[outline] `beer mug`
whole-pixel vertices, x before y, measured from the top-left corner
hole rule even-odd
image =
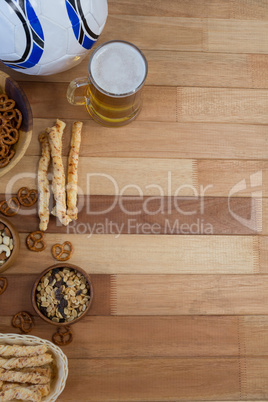
[[[76,105],[85,105],[89,113],[95,121],[104,125],[111,126],[120,126],[128,123],[136,118],[141,108],[142,102],[141,96],[142,90],[148,71],[148,65],[145,57],[141,51],[134,45],[125,41],[117,40],[104,43],[95,49],[90,58],[88,66],[88,77],[74,79],[69,85],[67,92],[67,98],[70,103]],[[74,93],[79,87],[85,87],[84,94],[79,96]]]

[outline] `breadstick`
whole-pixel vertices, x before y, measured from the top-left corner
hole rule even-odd
[[[49,141],[51,153],[53,164],[53,174],[52,187],[56,204],[55,208],[50,212],[54,215],[57,216],[61,223],[66,226],[71,220],[66,213],[66,204],[65,181],[65,177],[63,164],[62,159],[62,139],[63,131],[66,125],[63,121],[57,120],[56,125],[52,127],[49,131]]]
[[[6,357],[9,356],[20,357],[31,356],[40,354],[44,354],[47,350],[48,349],[46,345],[31,346],[11,345],[0,345],[0,356]]]
[[[32,372],[23,372],[19,371],[7,370],[0,368],[0,380],[3,381],[13,382],[37,384],[45,384],[49,382],[49,378],[38,373]]]
[[[33,372],[38,373],[44,376],[51,377],[52,370],[50,365],[45,365],[41,367],[39,367],[23,368],[22,371],[29,372]]]
[[[50,148],[48,138],[48,133],[47,132],[40,134],[39,138],[42,148],[42,153],[41,157],[39,161],[38,172],[38,181],[39,203],[39,207],[38,212],[40,220],[39,229],[44,232],[47,228],[49,220],[49,201],[50,197],[49,182],[47,177],[48,169],[50,161]]]
[[[0,367],[4,368],[5,369],[18,369],[26,367],[30,367],[41,366],[51,362],[52,362],[53,359],[51,354],[46,353],[44,354],[35,356],[27,357],[14,358],[8,359],[0,358]]]
[[[49,394],[50,390],[50,384],[48,383],[49,384],[35,385],[31,385],[26,387],[29,389],[35,391],[39,391],[39,392],[41,395],[41,397],[47,396]],[[24,385],[17,383],[13,383],[5,382],[2,387],[2,391],[6,391],[17,387],[21,387]]]
[[[43,397],[47,396],[50,392],[50,384],[48,383],[49,384],[37,385],[33,385],[29,386],[29,389],[36,390],[40,391],[41,397]]]
[[[29,388],[23,387],[17,387],[1,392],[0,393],[0,402],[9,401],[16,399],[19,400],[37,402],[41,402],[41,393],[37,390],[30,390]]]
[[[5,382],[4,384],[3,382],[2,391],[4,391],[20,386],[22,386],[22,384],[18,383],[13,383]]]
[[[67,210],[67,214],[72,220],[76,220],[78,211],[77,206],[77,193],[78,171],[78,165],[79,153],[81,141],[81,134],[83,123],[78,121],[73,123],[72,130],[71,146],[69,154],[68,163],[68,173],[67,196],[67,204],[68,208]]]

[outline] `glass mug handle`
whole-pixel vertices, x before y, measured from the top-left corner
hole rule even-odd
[[[89,99],[85,96],[76,96],[75,93],[76,89],[81,88],[79,87],[87,86],[89,85],[89,81],[88,77],[84,77],[80,78],[77,78],[70,82],[69,86],[67,90],[67,99],[69,102],[70,103],[74,105],[85,105],[89,103]]]

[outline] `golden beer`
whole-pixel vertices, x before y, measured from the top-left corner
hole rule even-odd
[[[111,41],[103,44],[96,49],[92,54],[89,61],[87,78],[77,79],[71,82],[68,90],[67,97],[72,104],[86,105],[87,110],[94,120],[104,125],[113,126],[118,126],[126,124],[136,118],[141,108],[142,102],[142,90],[147,74],[148,69],[147,62],[142,52],[135,45],[122,41]],[[86,86],[85,95],[80,97],[74,96],[75,89],[82,86]]]

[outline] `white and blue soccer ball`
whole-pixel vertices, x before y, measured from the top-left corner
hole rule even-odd
[[[35,75],[46,75],[58,73],[69,69],[80,63],[97,40],[103,29],[108,15],[108,9],[107,0],[0,0],[0,60],[9,67],[26,74]]]

